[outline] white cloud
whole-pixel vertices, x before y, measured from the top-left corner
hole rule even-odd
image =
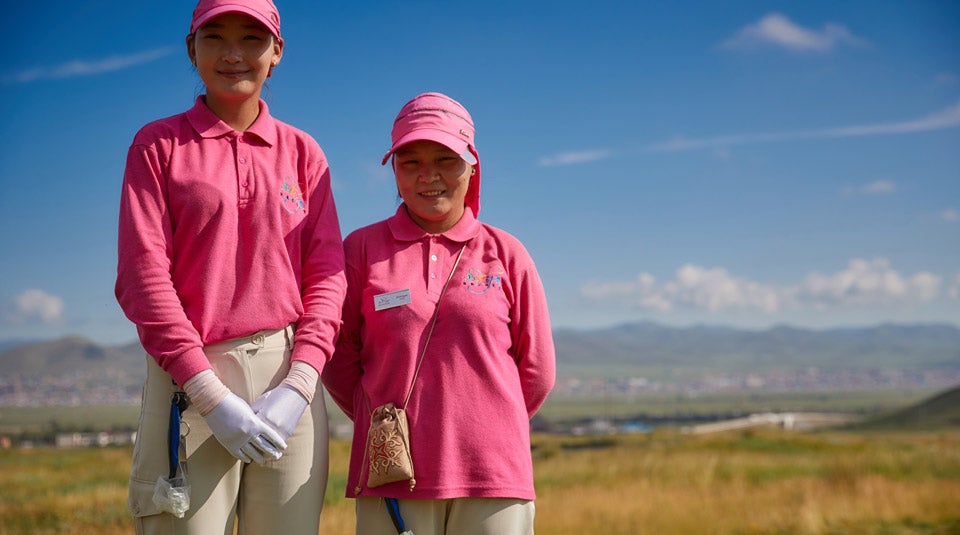
[[[16,296],[12,300],[8,318],[12,323],[21,324],[36,321],[48,324],[55,323],[61,320],[64,308],[64,304],[62,299],[38,289],[29,289]]]
[[[889,194],[895,192],[896,186],[894,182],[887,180],[881,180],[869,184],[863,187],[862,192],[869,194]]]
[[[866,125],[850,126],[811,132],[807,133],[807,137],[850,137],[870,135],[923,132],[960,126],[960,100],[953,105],[920,118],[901,122]]]
[[[686,264],[677,271],[675,278],[664,286],[665,294],[676,302],[715,312],[731,309],[755,309],[767,312],[776,312],[781,306],[781,293],[774,287],[731,276],[724,268],[708,269],[691,264]]]
[[[735,309],[754,309],[766,312],[775,312],[781,307],[783,297],[777,288],[731,276],[724,268],[706,268],[692,264],[686,264],[677,270],[672,280],[659,284],[651,274],[641,272],[633,282],[588,283],[580,290],[583,296],[596,301],[612,300],[625,302],[631,306],[667,312],[677,307],[699,308],[713,312]]]
[[[704,310],[713,313],[737,310],[747,310],[770,314],[796,308],[835,308],[880,305],[893,305],[929,302],[940,295],[941,277],[922,271],[906,277],[890,267],[886,259],[879,258],[874,260],[852,259],[845,269],[832,274],[810,273],[799,284],[787,285],[766,284],[735,276],[722,267],[707,268],[693,264],[682,265],[671,280],[659,282],[650,273],[641,273],[632,281],[590,282],[581,287],[581,296],[591,301],[626,305],[630,307],[665,312],[680,308]],[[960,277],[954,284],[960,294]]]
[[[729,146],[746,145],[807,139],[826,139],[880,135],[916,133],[960,127],[960,99],[955,104],[918,118],[904,121],[845,126],[821,129],[747,134],[724,135],[705,138],[690,138],[680,135],[668,140],[650,144],[639,148],[645,152],[675,152],[699,149],[713,149],[718,157],[729,156]],[[597,149],[595,150],[571,151],[550,156],[540,157],[539,166],[558,166],[582,163],[614,157],[620,152],[614,149]],[[875,190],[871,193],[889,193],[893,191],[881,191],[885,188],[895,187],[894,183],[887,181],[880,181],[873,183]]]
[[[942,211],[940,215],[943,220],[949,222],[955,222],[960,221],[960,213],[957,209],[949,208]]]
[[[960,100],[953,105],[941,110],[916,119],[898,122],[847,126],[813,130],[718,136],[709,138],[691,139],[679,136],[667,141],[647,145],[644,150],[654,152],[668,152],[707,148],[718,148],[736,145],[754,144],[802,139],[820,139],[844,137],[857,137],[874,135],[912,133],[952,128],[960,126]]]
[[[909,277],[905,277],[890,267],[888,260],[879,258],[871,260],[852,259],[845,270],[829,275],[814,273],[807,276],[799,288],[798,297],[801,301],[821,306],[838,304],[849,305],[862,305],[892,303],[927,302],[937,297],[940,291],[941,277],[927,272],[919,272]]]
[[[879,180],[871,183],[856,187],[849,187],[844,190],[845,194],[850,195],[885,195],[894,193],[897,187],[895,182],[888,180]]]
[[[37,67],[25,70],[9,75],[3,76],[2,80],[3,84],[22,84],[44,79],[61,79],[98,74],[126,69],[154,61],[174,53],[175,49],[171,47],[166,47],[125,55],[115,55],[95,60],[72,60],[56,66],[48,67]]]
[[[773,46],[795,51],[826,52],[841,44],[859,45],[864,41],[855,36],[844,26],[834,23],[827,23],[819,30],[803,28],[780,13],[769,13],[758,21],[739,30],[734,36],[723,43],[723,47],[733,49],[755,48],[765,46]]]
[[[960,273],[957,273],[953,278],[948,289],[948,296],[956,300],[960,300]]]
[[[612,151],[604,149],[598,150],[588,150],[562,153],[540,158],[539,165],[545,167],[569,165],[599,160],[607,158],[612,155]]]

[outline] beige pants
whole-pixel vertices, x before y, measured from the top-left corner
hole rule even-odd
[[[535,510],[534,501],[511,499],[473,498],[460,498],[444,500],[399,500],[400,511],[407,530],[411,530],[417,535],[533,535]],[[356,505],[356,535],[396,535],[397,533],[382,498],[374,497],[358,497]]]
[[[167,435],[172,394],[179,389],[165,372],[148,356],[148,370],[130,480],[129,507],[134,516],[137,534],[165,535],[178,534],[206,535],[217,534],[232,535],[235,521],[240,534],[317,534],[328,474],[328,438],[327,415],[322,392],[318,391],[310,407],[287,442],[288,446],[281,459],[262,466],[255,463],[244,464],[226,451],[212,434],[202,417],[191,406],[183,414],[183,421],[190,427],[186,439],[187,461],[187,482],[191,487],[190,508],[183,519],[158,511],[152,500],[157,477],[168,473]],[[289,369],[294,329],[288,328],[280,331],[263,331],[252,336],[208,346],[204,350],[217,376],[239,397],[251,402],[284,379]]]

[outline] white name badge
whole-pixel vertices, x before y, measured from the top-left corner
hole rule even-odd
[[[410,289],[404,289],[374,296],[375,311],[379,311],[391,308],[407,305],[411,303],[411,293]]]

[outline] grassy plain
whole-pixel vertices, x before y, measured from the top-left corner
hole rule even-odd
[[[843,432],[801,433],[762,429],[694,437],[666,431],[647,434],[592,437],[534,436],[536,485],[538,490],[536,532],[541,535],[592,534],[779,534],[816,535],[865,534],[947,535],[960,533],[960,433],[865,433]],[[125,534],[133,532],[125,507],[130,448],[60,450],[37,448],[0,451],[0,535],[27,534]],[[343,498],[349,444],[341,439],[331,442],[331,474],[322,520],[323,535],[353,534],[353,501]]]
[[[719,392],[695,394],[684,392],[651,392],[628,394],[624,393],[610,394],[603,396],[562,396],[552,395],[538,414],[547,420],[552,422],[582,418],[632,418],[638,415],[656,417],[696,416],[726,414],[740,414],[787,411],[792,412],[837,412],[873,415],[884,413],[915,404],[938,392],[931,388],[878,389],[805,391],[779,391]]]
[[[912,405],[938,391],[927,388],[865,390],[808,392],[765,391],[693,394],[676,392],[672,393],[614,394],[596,397],[551,395],[538,414],[540,418],[553,423],[586,418],[633,418],[639,415],[658,417],[711,415],[785,411],[843,412],[866,414],[879,414]],[[120,405],[116,406],[38,407],[0,407],[0,434],[35,436],[49,435],[54,431],[135,430],[139,413],[139,405]],[[349,421],[328,397],[327,402],[331,425]]]

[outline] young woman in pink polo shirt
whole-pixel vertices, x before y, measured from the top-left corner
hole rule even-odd
[[[135,323],[148,357],[148,372],[130,482],[129,504],[139,533],[231,533],[236,521],[241,533],[317,534],[327,475],[327,415],[317,379],[333,352],[345,289],[342,243],[326,158],[317,143],[307,134],[273,118],[260,96],[264,83],[283,56],[279,14],[271,0],[199,0],[185,46],[207,90],[187,112],[147,124],[136,134],[128,153],[121,199],[116,297],[128,318]]]
[[[502,230],[479,222],[480,165],[470,113],[454,100],[440,93],[424,93],[404,105],[394,123],[391,147],[382,162],[391,161],[402,203],[392,217],[351,233],[344,241],[348,287],[340,336],[334,357],[323,370],[322,378],[333,398],[355,424],[347,494],[357,498],[357,534],[396,534],[402,526],[419,535],[524,534],[533,533],[534,490],[528,422],[544,401],[555,381],[555,354],[544,291],[534,263],[520,241]],[[406,410],[415,480],[368,486],[370,469],[367,435],[373,407],[392,402]],[[437,302],[441,301],[433,333],[428,335]],[[429,339],[418,373],[418,361]]]

